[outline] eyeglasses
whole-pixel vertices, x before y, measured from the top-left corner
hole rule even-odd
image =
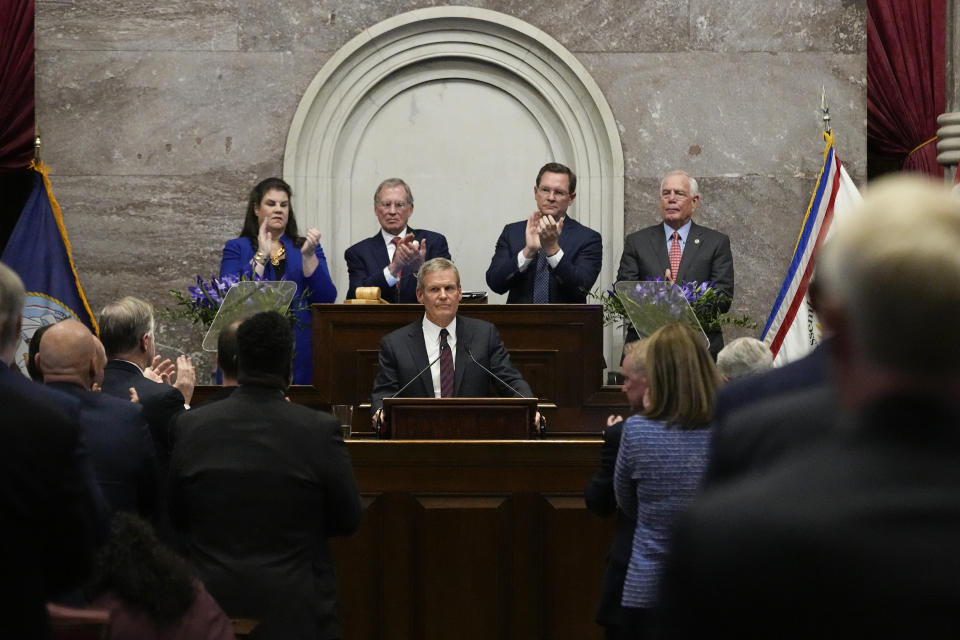
[[[563,190],[551,189],[544,187],[538,187],[538,191],[542,196],[546,197],[552,194],[558,198],[564,198],[569,196],[570,192]]]
[[[392,202],[384,202],[380,201],[378,205],[382,208],[387,209],[394,207],[398,210],[402,210],[408,207],[410,204],[404,201]]]

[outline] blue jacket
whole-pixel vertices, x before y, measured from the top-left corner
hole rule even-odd
[[[586,294],[594,286],[602,267],[602,240],[599,233],[566,216],[558,243],[564,254],[556,269],[550,269],[550,301],[556,303],[586,303]],[[500,294],[509,291],[507,303],[532,303],[536,268],[535,262],[527,267],[523,273],[518,270],[517,255],[526,245],[526,219],[505,226],[496,244],[495,253],[486,274],[486,282],[493,291]]]
[[[296,305],[305,288],[309,289],[305,301],[309,304],[334,302],[337,295],[336,288],[331,279],[322,248],[318,245],[316,249],[319,265],[309,278],[304,277],[301,252],[290,238],[283,234],[280,239],[286,251],[284,279],[296,283],[297,289],[294,304]],[[312,340],[311,313],[308,307],[296,313],[298,325],[295,329],[296,336],[293,384],[312,384]],[[220,270],[220,276],[227,275],[253,277],[253,259],[255,252],[251,240],[245,237],[228,240],[224,247]],[[280,280],[272,264],[268,261],[263,277],[268,280]]]

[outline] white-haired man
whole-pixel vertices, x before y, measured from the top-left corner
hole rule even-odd
[[[857,215],[840,227],[822,254],[818,266],[822,289],[817,313],[834,336],[831,343],[835,390],[847,416],[834,416],[832,427],[817,443],[786,457],[764,471],[705,493],[678,523],[662,591],[663,621],[667,637],[694,637],[734,630],[746,636],[768,634],[765,618],[789,623],[792,636],[944,637],[955,633],[960,597],[956,584],[960,561],[960,401],[960,343],[953,338],[952,325],[960,310],[960,201],[941,185],[914,177],[899,176],[871,186]],[[783,397],[784,408],[767,407],[768,415],[798,408]],[[818,407],[805,407],[809,420]]]
[[[700,202],[699,186],[693,177],[682,171],[670,171],[660,182],[659,209],[662,222],[629,234],[624,241],[624,248],[617,275],[617,281],[641,281],[659,278],[678,282],[709,281],[712,287],[727,297],[720,310],[725,313],[729,308],[734,294],[734,268],[729,236],[694,223],[692,217]],[[715,358],[724,344],[720,329],[708,333],[711,353]]]

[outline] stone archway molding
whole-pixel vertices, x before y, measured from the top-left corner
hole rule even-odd
[[[604,267],[597,284],[612,283],[623,241],[624,177],[623,154],[616,120],[600,89],[582,64],[551,36],[524,21],[502,13],[477,8],[445,6],[420,9],[398,15],[366,29],[341,48],[317,73],[302,97],[290,127],[285,150],[283,174],[294,190],[303,224],[318,227],[333,249],[342,252],[349,241],[349,222],[341,218],[349,209],[351,170],[344,151],[358,135],[353,126],[364,112],[374,111],[410,86],[411,76],[481,79],[486,68],[490,70],[488,82],[514,96],[520,103],[530,104],[530,95],[537,96],[540,107],[530,112],[551,139],[549,144],[574,167],[579,177],[575,216],[579,221],[599,231],[604,239]]]

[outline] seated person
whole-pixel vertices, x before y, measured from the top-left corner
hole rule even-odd
[[[380,287],[380,297],[391,303],[416,303],[417,271],[425,261],[437,257],[451,259],[446,238],[438,233],[410,228],[407,223],[414,210],[413,196],[409,187],[402,179],[392,178],[383,181],[378,187],[374,196],[374,210],[381,228],[376,234],[353,245],[346,250],[344,256],[348,267],[349,287],[346,298],[354,298],[357,287]]]
[[[98,551],[89,589],[93,598],[91,608],[107,610],[110,615],[110,640],[226,640],[234,638],[232,623],[183,559],[160,542],[147,522],[129,513],[120,513],[113,519],[111,539]]]
[[[511,364],[509,355],[494,325],[485,321],[456,315],[462,294],[458,269],[452,262],[442,257],[425,262],[418,275],[416,296],[425,311],[423,319],[392,332],[380,340],[379,369],[372,392],[372,409],[375,421],[381,419],[383,398],[399,395],[403,397],[463,397],[514,396],[534,397],[530,387]],[[490,370],[510,387],[501,384],[477,363]]]

